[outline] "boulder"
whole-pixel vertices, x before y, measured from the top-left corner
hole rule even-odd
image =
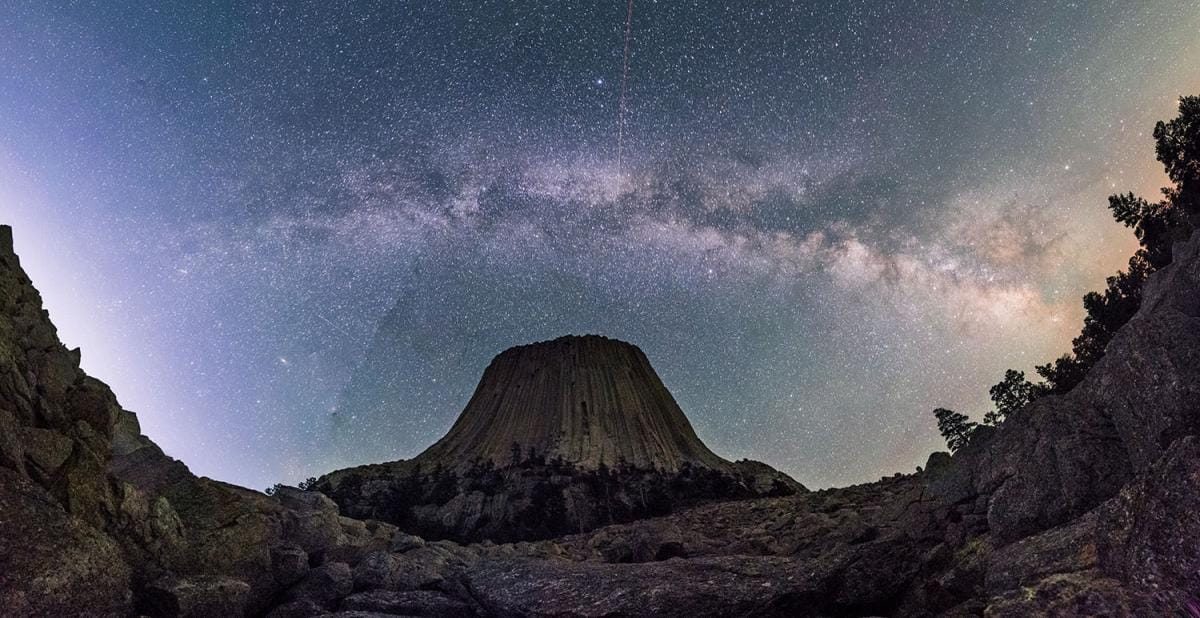
[[[374,590],[356,593],[344,599],[339,607],[340,611],[352,611],[375,612],[388,615],[400,615],[423,616],[434,618],[451,618],[475,616],[477,612],[467,603],[441,592],[425,590],[401,591]]]
[[[369,554],[353,567],[352,572],[354,590],[369,590],[394,587],[398,560],[390,553],[383,551],[376,551]]]
[[[309,599],[301,599],[303,600],[292,601],[284,603],[275,607],[267,614],[267,618],[310,618],[331,616],[331,613],[321,605]]]
[[[396,553],[402,553],[425,546],[425,540],[417,536],[401,533],[397,533],[392,538],[389,545],[389,551]]]
[[[310,554],[323,552],[337,545],[342,535],[337,505],[321,493],[305,491],[285,486],[279,486],[274,496],[287,511],[284,520],[286,536]]]
[[[290,586],[303,578],[310,568],[308,555],[304,550],[294,543],[284,543],[271,549],[271,558],[272,570],[278,584],[282,586]]]
[[[131,570],[124,560],[119,545],[109,537],[77,518],[68,514],[45,490],[9,469],[0,468],[0,605],[6,615],[22,616],[124,615],[132,611]]]
[[[801,565],[787,558],[749,557],[742,556],[621,565],[532,560],[510,560],[485,562],[467,574],[467,586],[487,612],[496,615],[547,616],[626,616],[645,615],[686,617],[728,615],[781,616],[815,616],[821,614],[824,577],[810,578]]]
[[[353,591],[354,583],[350,566],[341,562],[325,563],[310,570],[302,580],[287,591],[285,598],[286,602],[301,601],[310,601],[324,608],[332,608],[338,600],[348,595]]]
[[[139,604],[142,610],[154,616],[188,618],[205,618],[213,616],[240,616],[246,614],[250,586],[243,581],[221,576],[200,576],[185,578],[167,575],[146,587]]]
[[[438,541],[404,553],[392,555],[393,570],[392,585],[398,590],[411,590],[437,588],[458,577],[477,562],[478,554],[475,549],[463,547],[451,542]]]

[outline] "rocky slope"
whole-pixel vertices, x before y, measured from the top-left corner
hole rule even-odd
[[[460,542],[541,540],[567,534],[592,530],[604,525],[664,515],[701,502],[785,495],[806,491],[801,485],[763,464],[746,460],[729,464],[728,470],[686,465],[675,471],[627,466],[582,468],[559,459],[548,462],[536,456],[513,465],[497,467],[488,461],[458,470],[421,468],[419,462],[405,461],[342,470],[319,478],[313,488],[331,497],[348,516],[383,520],[426,538],[455,540]]]
[[[531,543],[466,545],[420,539],[387,524],[341,516],[335,504],[319,492],[283,488],[273,497],[194,476],[139,434],[135,416],[121,409],[107,388],[78,370],[79,352],[64,349],[11,248],[10,229],[0,226],[0,603],[5,615],[540,616],[724,615],[865,616],[1196,615],[1200,607],[1200,447],[1196,396],[1200,372],[1200,235],[1176,246],[1174,263],[1153,276],[1140,312],[1118,335],[1084,383],[1065,396],[1043,398],[952,456],[936,452],[922,471],[865,485],[781,497],[703,504],[657,517]]]
[[[276,497],[195,476],[140,434],[136,415],[121,408],[108,388],[79,369],[80,351],[63,348],[37,293],[13,253],[11,228],[0,225],[0,607],[7,616],[116,615],[233,615],[262,613],[271,606],[338,577],[372,551],[387,549],[397,536],[394,527],[339,517],[335,505],[322,495],[284,488]]]

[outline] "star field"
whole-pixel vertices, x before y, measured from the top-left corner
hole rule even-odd
[[[847,484],[911,469],[942,445],[929,410],[940,405],[982,415],[989,387],[1010,367],[1027,370],[1067,350],[1082,318],[1080,297],[1125,263],[1135,239],[1109,219],[1104,197],[1117,190],[1153,194],[1163,182],[1149,134],[1155,120],[1172,116],[1178,95],[1200,91],[1200,8],[1193,1],[960,3],[956,2],[713,3],[635,0],[622,165],[616,155],[625,2],[293,2],[230,6],[196,2],[149,7],[132,2],[0,3],[0,220],[14,225],[18,249],[67,345],[82,347],[84,369],[109,383],[152,438],[198,473],[256,487],[318,475],[335,467],[412,456],[446,432],[491,357],[506,347],[569,333],[600,333],[634,342],[646,353],[705,441],[723,457],[761,459],[812,487]],[[366,411],[353,401],[359,380],[386,385],[395,401]]]

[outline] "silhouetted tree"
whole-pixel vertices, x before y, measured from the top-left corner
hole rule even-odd
[[[1035,368],[1045,382],[1035,385],[1031,395],[1066,392],[1082,381],[1088,370],[1100,359],[1113,336],[1140,308],[1143,287],[1150,274],[1170,263],[1173,243],[1190,237],[1193,227],[1187,215],[1200,216],[1200,96],[1181,97],[1178,117],[1168,122],[1159,122],[1154,129],[1157,156],[1174,185],[1163,189],[1164,200],[1154,203],[1130,193],[1109,196],[1109,207],[1115,220],[1131,228],[1138,239],[1140,248],[1130,259],[1128,268],[1107,279],[1104,292],[1089,292],[1083,299],[1086,315],[1081,333],[1072,341],[1072,351],[1051,362]]]
[[[1132,229],[1138,239],[1141,248],[1133,257],[1144,259],[1152,271],[1169,264],[1171,260],[1171,247],[1176,241],[1185,240],[1191,231],[1182,208],[1169,200],[1151,203],[1131,193],[1117,194],[1109,197],[1109,207],[1116,221]]]
[[[1035,370],[1044,380],[1036,386],[1038,395],[1065,392],[1081,381],[1089,367],[1072,354],[1068,353],[1061,356],[1053,362],[1037,366]]]
[[[614,523],[615,520],[613,512],[612,495],[612,486],[616,480],[611,473],[609,468],[605,462],[601,460],[592,476],[595,480],[594,485],[597,489],[593,494],[596,499],[603,495],[603,502],[596,503],[598,513],[609,524]]]
[[[427,497],[428,502],[439,505],[447,503],[458,494],[458,480],[457,476],[454,472],[447,469],[440,462],[435,468],[431,478],[431,488]]]
[[[940,433],[946,440],[947,444],[951,451],[955,452],[968,443],[977,425],[976,423],[970,421],[966,415],[943,408],[936,408],[933,413],[937,420],[937,426]]]
[[[510,445],[510,465],[516,466],[522,462],[522,452],[521,445],[515,441]]]
[[[545,455],[537,450],[536,446],[530,445],[527,451],[527,456],[524,463],[529,467],[537,467],[545,465]]]
[[[303,491],[311,491],[316,489],[317,479],[314,477],[310,477],[303,481],[298,484],[298,488]]]
[[[1163,163],[1167,175],[1177,185],[1164,191],[1168,199],[1189,214],[1200,214],[1200,96],[1186,96],[1179,100],[1179,115],[1171,121],[1157,123],[1153,133],[1156,144],[1157,160]]]
[[[1024,372],[1009,369],[1001,382],[991,387],[989,392],[991,399],[995,405],[995,409],[985,414],[983,418],[984,424],[996,426],[1010,414],[1022,408],[1036,397],[1036,386],[1026,379]]]
[[[1146,250],[1139,250],[1130,260],[1128,269],[1106,279],[1107,286],[1104,292],[1090,292],[1084,296],[1083,301],[1086,314],[1081,332],[1072,342],[1072,353],[1059,358],[1054,363],[1038,366],[1036,370],[1046,382],[1038,387],[1038,394],[1067,392],[1081,381],[1090,367],[1102,358],[1107,345],[1118,330],[1137,312],[1141,304],[1143,284],[1154,269],[1147,258]]]

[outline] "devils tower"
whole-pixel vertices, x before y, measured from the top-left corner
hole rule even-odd
[[[636,467],[676,471],[686,464],[730,471],[732,465],[706,448],[642,351],[634,345],[601,336],[572,336],[511,348],[496,356],[484,373],[474,394],[446,436],[417,457],[415,461],[458,467],[482,459],[502,466],[513,462],[515,447],[520,449],[518,460],[532,452],[549,460],[557,458],[586,469],[623,463]]]
[[[333,498],[347,514],[385,520],[428,536],[462,540],[547,538],[616,522],[669,513],[678,506],[706,501],[804,492],[802,485],[760,462],[724,460],[704,445],[643,352],[632,344],[600,336],[572,336],[511,348],[497,355],[486,368],[470,400],[446,435],[413,459],[338,470],[319,479],[316,488]]]

